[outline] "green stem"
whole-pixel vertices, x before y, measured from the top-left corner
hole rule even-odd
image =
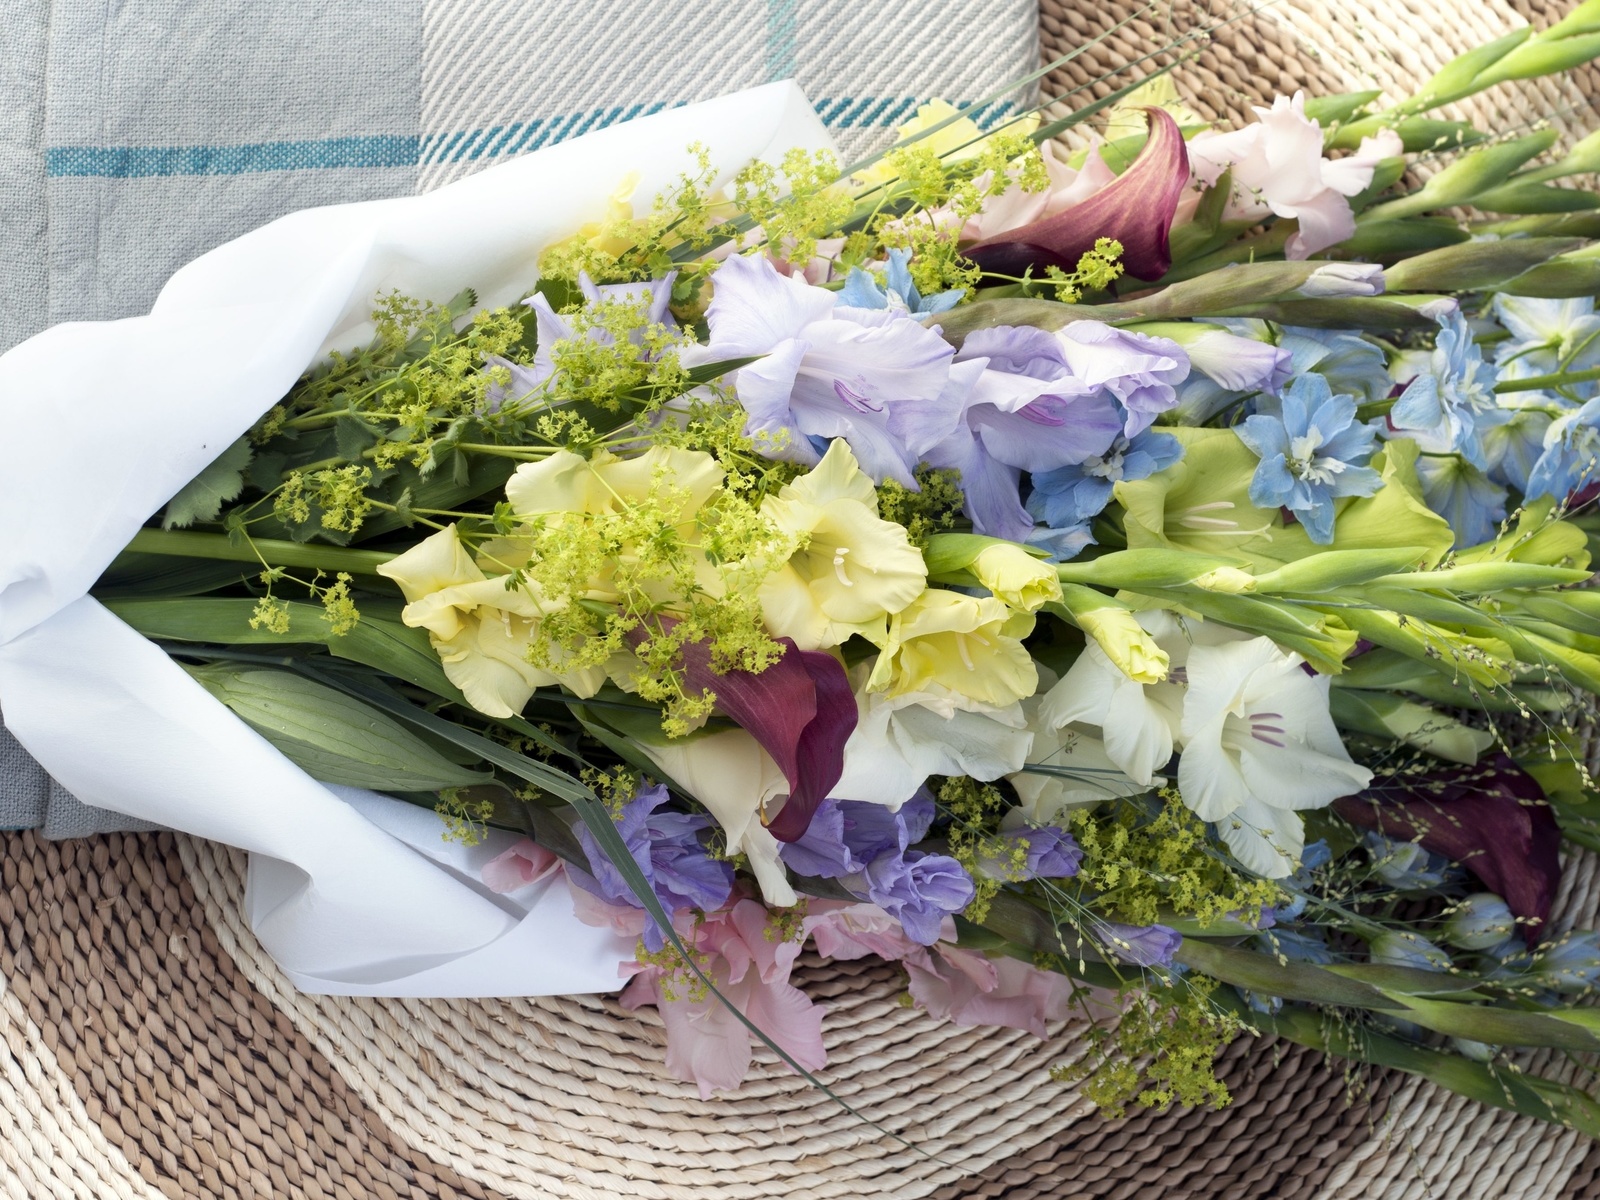
[[[525,447],[504,446],[489,444],[479,444],[459,443],[456,448],[460,450],[494,456],[513,458],[525,461],[535,461],[549,456],[554,450],[537,450]]]
[[[251,539],[236,543],[226,535],[198,532],[143,529],[136,534],[126,549],[131,552],[249,563],[265,562],[269,566],[321,569],[333,572],[344,571],[352,574],[377,575],[377,567],[394,559],[391,553],[279,540]]]
[[[1588,382],[1600,380],[1600,367],[1573,372],[1559,372],[1551,374],[1501,382],[1495,386],[1494,391],[1499,394],[1530,391],[1576,383]]]

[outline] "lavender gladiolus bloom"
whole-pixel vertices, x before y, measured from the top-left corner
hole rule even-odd
[[[1117,962],[1144,967],[1171,967],[1176,953],[1182,943],[1182,936],[1174,930],[1163,925],[1135,926],[1107,921],[1098,921],[1093,931],[1100,949]]]
[[[485,392],[485,410],[490,413],[496,413],[505,402],[519,400],[541,387],[555,372],[551,350],[556,342],[574,339],[577,335],[568,319],[557,313],[543,294],[537,293],[523,301],[536,315],[537,341],[533,364],[516,364],[497,356],[485,356],[487,366],[507,369],[512,377],[508,386],[491,385]],[[586,274],[580,273],[578,283],[588,309],[607,302],[643,302],[647,322],[675,329],[676,323],[669,310],[671,295],[677,272],[672,270],[659,280],[633,283],[595,286]],[[585,335],[597,344],[610,345],[614,340],[613,335],[601,326],[591,326]],[[637,330],[633,336],[636,343],[641,335]]]
[[[1211,329],[1187,341],[1183,346],[1192,366],[1223,388],[1239,392],[1263,392],[1275,396],[1293,375],[1292,356],[1287,349],[1221,329]]]
[[[911,250],[898,248],[889,250],[883,286],[863,268],[853,268],[838,295],[840,305],[875,310],[887,310],[908,315],[926,316],[943,312],[955,306],[965,293],[965,289],[952,289],[923,298],[912,280],[909,269]]]
[[[1052,529],[1073,527],[1096,516],[1111,502],[1115,483],[1124,480],[1141,480],[1176,463],[1182,457],[1182,446],[1177,437],[1147,429],[1130,439],[1120,434],[1103,454],[1090,456],[1077,464],[1035,474],[1032,479],[1033,489],[1026,506],[1030,513]]]
[[[737,397],[748,414],[748,433],[782,440],[770,454],[812,466],[821,459],[818,445],[837,437],[848,443],[864,471],[878,482],[890,477],[915,490],[914,470],[922,453],[896,418],[901,409],[922,410],[918,438],[930,447],[959,423],[963,396],[949,388],[952,349],[938,334],[914,321],[897,319],[893,313],[841,306],[835,293],[780,274],[767,259],[732,256],[714,273],[715,295],[706,313],[710,343],[682,354],[685,365],[759,355],[761,359],[731,376]]]
[[[967,339],[950,376],[972,380],[962,416],[954,428],[924,455],[931,465],[960,472],[968,515],[979,533],[1021,541],[1028,536],[1034,526],[1020,499],[1020,472],[1049,470],[1106,451],[1122,427],[1124,419],[1111,392],[1091,387],[1073,374],[1056,338],[1043,330],[1003,326],[974,332]]]
[[[977,891],[965,869],[952,857],[914,852],[901,855],[882,854],[868,866],[864,874],[868,899],[898,920],[910,939],[924,946],[937,942],[944,917],[964,910],[974,897]]]
[[[734,879],[731,866],[708,856],[698,835],[715,824],[710,816],[657,810],[670,799],[665,785],[641,788],[624,806],[615,823],[618,831],[662,906],[670,913],[692,908],[707,911],[721,907],[729,899]],[[571,868],[569,879],[610,904],[644,908],[586,826],[579,824],[575,831],[594,875]],[[642,935],[647,948],[657,952],[665,945],[664,934],[652,919]]]
[[[1073,373],[1091,388],[1109,390],[1125,410],[1124,436],[1131,437],[1145,429],[1162,413],[1177,405],[1176,387],[1190,375],[1190,361],[1180,345],[1168,339],[1120,329],[1094,321],[1074,321],[1055,333],[1064,358]]]
[[[1388,419],[1389,429],[1415,440],[1424,451],[1441,454],[1457,452],[1482,471],[1487,465],[1477,431],[1479,415],[1496,407],[1493,389],[1497,376],[1494,368],[1484,361],[1464,317],[1457,311],[1444,318],[1426,369],[1411,379],[1391,410]]]
[[[981,870],[990,877],[1010,882],[1021,882],[1032,879],[1069,878],[1077,873],[1083,854],[1071,834],[1055,826],[1040,826],[1000,832],[993,844],[988,846],[980,862]]]
[[[1266,509],[1286,507],[1298,518],[1313,542],[1325,545],[1333,541],[1336,498],[1371,495],[1381,487],[1381,475],[1365,464],[1373,452],[1375,430],[1355,422],[1356,404],[1353,397],[1332,395],[1327,381],[1321,375],[1309,374],[1297,378],[1283,393],[1280,416],[1252,415],[1236,431],[1242,442],[1261,458],[1248,490],[1252,503]]]

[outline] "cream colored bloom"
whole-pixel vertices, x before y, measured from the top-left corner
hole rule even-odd
[[[969,568],[984,587],[1011,607],[1035,613],[1046,604],[1062,601],[1062,588],[1055,566],[1028,553],[1017,545],[997,542],[980,549]]]
[[[976,598],[952,591],[929,589],[902,611],[890,618],[886,642],[867,686],[894,696],[920,692],[947,699],[958,708],[973,710],[1005,707],[1035,693],[1038,677],[1036,667],[1021,639],[1033,631],[1033,615],[1015,611],[993,597]]]
[[[820,464],[764,502],[761,515],[804,543],[783,566],[762,581],[758,593],[766,623],[773,634],[792,638],[802,650],[833,648],[857,633],[881,643],[886,618],[904,608],[926,589],[926,570],[921,552],[911,545],[903,526],[879,519],[876,490],[843,439],[835,439]]]
[[[409,626],[426,629],[446,675],[476,709],[494,717],[508,717],[520,712],[537,688],[561,684],[583,697],[593,695],[603,681],[603,673],[593,668],[560,676],[531,665],[526,656],[540,619],[555,606],[541,602],[525,588],[507,588],[508,577],[487,578],[463,548],[455,527],[450,525],[379,568],[379,573],[397,582],[408,602],[401,619]]]
[[[507,571],[524,565],[531,556],[535,528],[565,528],[589,518],[611,516],[651,502],[667,509],[680,542],[695,548],[700,542],[698,514],[723,484],[724,471],[708,453],[658,445],[634,458],[621,458],[602,450],[589,459],[563,449],[541,460],[520,465],[506,484],[507,499],[528,531],[483,543],[478,560]],[[711,595],[721,594],[722,582],[712,564],[701,553],[695,560],[696,583]],[[618,597],[609,569],[594,578],[585,598],[610,602]],[[626,546],[614,557],[619,564],[628,562],[633,550]],[[668,601],[682,598],[663,595],[652,600]]]
[[[776,800],[787,796],[790,786],[782,770],[748,732],[738,728],[692,737],[669,740],[644,737],[635,743],[659,768],[710,812],[725,831],[728,853],[745,853],[767,904],[791,907],[798,902],[779,856],[779,843],[761,821],[764,811],[768,819],[777,814]]]

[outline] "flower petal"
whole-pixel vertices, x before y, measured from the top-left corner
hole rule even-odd
[[[1029,266],[1055,265],[1070,271],[1099,238],[1113,238],[1123,245],[1122,263],[1129,275],[1146,280],[1158,279],[1171,268],[1169,233],[1180,198],[1188,180],[1189,166],[1184,140],[1176,121],[1161,108],[1147,108],[1150,133],[1143,151],[1119,178],[1080,203],[1058,214],[975,245],[965,253],[987,271],[1018,275]]]

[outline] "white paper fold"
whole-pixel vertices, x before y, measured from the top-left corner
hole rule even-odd
[[[252,853],[246,911],[257,937],[303,991],[372,995],[536,995],[612,990],[629,947],[612,934],[577,923],[560,880],[500,898],[483,889],[475,874],[503,840],[470,850],[442,842],[437,817],[388,798],[317,784],[229,712],[161,653],[84,593],[145,520],[244,431],[327,349],[365,342],[372,299],[391,288],[441,301],[472,285],[485,305],[509,304],[530,286],[540,250],[598,216],[625,177],[637,173],[635,203],[643,206],[693,166],[686,147],[701,142],[724,178],[757,156],[775,161],[787,148],[829,146],[826,133],[798,87],[783,82],[611,127],[497,167],[429,195],[308,210],[271,223],[198,259],[174,275],[146,318],[54,327],[0,357],[0,432],[7,458],[0,470],[0,703],[11,731],[65,788],[89,803],[245,848]]]

